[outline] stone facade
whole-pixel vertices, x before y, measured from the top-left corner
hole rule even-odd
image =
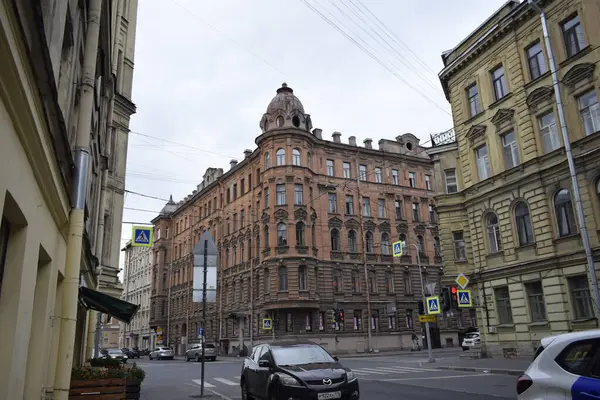
[[[256,139],[257,149],[246,151],[242,162],[232,161],[229,171],[210,167],[196,191],[177,204],[171,200],[154,220],[155,234],[151,324],[181,351],[186,341],[195,340],[201,307],[196,303],[190,308],[192,259],[190,252],[204,230],[209,231],[219,249],[219,278],[217,303],[210,306],[206,329],[208,338],[231,350],[243,340],[255,343],[275,337],[308,337],[337,352],[353,352],[367,350],[367,287],[372,311],[373,348],[383,350],[410,346],[412,331],[419,330],[418,303],[423,299],[415,249],[420,246],[423,277],[429,282],[439,282],[442,270],[437,237],[438,228],[433,199],[432,162],[413,134],[399,135],[395,141],[382,139],[374,149],[371,139],[366,139],[363,146],[357,146],[355,136],[342,144],[340,132],[334,132],[332,141],[323,140],[321,129],[313,129],[311,119],[290,88],[284,84],[269,105],[260,123],[261,133]],[[457,321],[451,318],[436,325],[435,343],[447,343],[446,336],[456,339]],[[392,258],[391,243],[400,238],[411,244],[410,253],[401,258]],[[346,323],[333,327],[331,313],[334,308],[344,309]],[[275,328],[272,332],[261,329],[262,318],[274,319]]]
[[[597,314],[594,310],[570,177],[539,14],[526,2],[512,1],[504,6],[458,46],[443,54],[444,66],[440,78],[453,112],[455,131],[434,138],[434,147],[428,151],[434,162],[444,264],[448,280],[461,271],[470,277],[486,352],[493,356],[529,356],[544,336],[575,330],[597,328]],[[553,51],[556,61],[568,131],[573,151],[585,218],[596,264],[600,261],[600,108],[598,101],[600,52],[597,48],[600,41],[600,3],[574,0],[539,2],[547,15]]]

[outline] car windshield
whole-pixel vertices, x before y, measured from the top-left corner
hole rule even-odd
[[[160,348],[160,350],[163,350],[168,351],[172,349],[169,347],[164,347]]]
[[[479,337],[479,333],[467,333],[465,336],[465,337],[470,339],[474,338]]]
[[[212,344],[206,344],[206,348],[210,348],[213,349],[216,347]]]
[[[118,349],[109,349],[108,352],[110,354],[122,354],[122,351]]]
[[[272,352],[274,360],[278,365],[298,365],[314,363],[331,363],[335,361],[329,353],[319,346],[305,346],[277,347],[273,347]]]

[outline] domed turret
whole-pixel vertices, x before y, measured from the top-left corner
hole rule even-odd
[[[260,126],[263,133],[274,129],[289,128],[294,128],[309,131],[312,129],[312,124],[310,119],[310,115],[304,113],[304,108],[301,102],[293,93],[293,89],[289,87],[284,82],[281,87],[277,90],[277,93],[268,106],[266,111],[261,120]]]

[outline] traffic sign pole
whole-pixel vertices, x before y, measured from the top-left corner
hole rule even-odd
[[[417,259],[421,284],[422,290],[422,299],[424,310],[428,310],[428,307],[425,294],[425,290],[422,273],[421,262],[419,252],[419,250],[417,246],[413,244],[410,245],[415,247],[417,255]],[[426,337],[428,345],[428,363],[434,363],[435,359],[433,358],[430,328],[429,322],[425,322],[426,333]],[[438,303],[438,310],[439,308],[439,301]]]
[[[206,314],[207,292],[207,268],[208,246],[208,240],[204,239],[203,269],[202,307],[202,322],[203,334],[205,330],[206,320]],[[204,340],[202,340],[201,355],[202,353],[201,366],[201,397],[205,396],[204,395],[205,369],[205,345]]]

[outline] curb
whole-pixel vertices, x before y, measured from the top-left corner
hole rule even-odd
[[[494,374],[500,374],[514,376],[519,376],[524,373],[524,371],[518,370],[505,369],[485,368],[465,367],[443,366],[436,366],[435,369],[446,370],[452,370],[459,371],[474,372]]]

